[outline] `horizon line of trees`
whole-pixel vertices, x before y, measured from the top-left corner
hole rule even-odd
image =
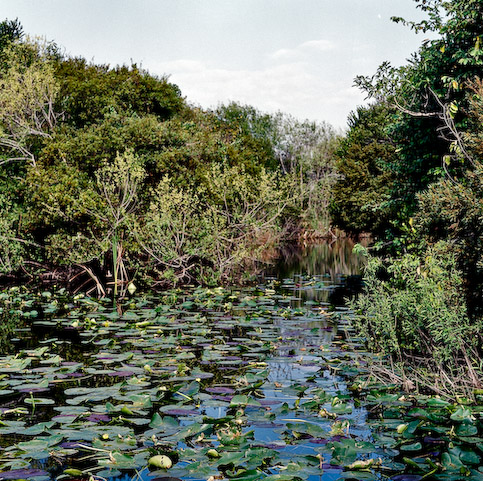
[[[177,86],[134,65],[112,67],[87,62],[84,58],[65,56],[55,43],[26,37],[18,20],[0,23],[0,274],[39,276],[61,281],[73,281],[76,287],[100,294],[125,289],[132,280],[151,286],[198,282],[212,284],[237,281],[253,272],[258,263],[270,257],[282,240],[305,228],[326,234],[330,227],[328,208],[331,187],[336,180],[333,154],[339,134],[328,124],[300,121],[284,114],[267,115],[250,106],[231,103],[210,111],[188,105]]]

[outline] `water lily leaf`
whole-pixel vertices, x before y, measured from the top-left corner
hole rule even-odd
[[[431,407],[446,407],[450,405],[450,403],[449,402],[442,399],[436,397],[432,397],[427,401],[427,405]]]
[[[457,426],[455,432],[457,436],[473,436],[478,433],[478,429],[475,425],[466,423]]]
[[[35,425],[29,427],[23,430],[19,430],[17,434],[30,435],[37,435],[42,433],[46,431],[56,424],[56,422],[54,421],[49,421],[51,422],[47,422],[39,423]]]
[[[187,465],[185,469],[187,473],[193,475],[189,477],[195,477],[199,480],[201,477],[208,478],[213,471],[213,468],[207,465],[206,461],[204,462],[200,461],[196,461]],[[157,475],[162,473],[162,471],[153,473]]]
[[[40,469],[17,469],[15,470],[0,472],[0,481],[9,480],[30,479],[34,479],[38,477],[49,476],[47,472]]]
[[[415,417],[422,419],[429,420],[431,417],[430,413],[427,411],[421,408],[412,408],[408,413],[410,416]]]
[[[96,473],[99,477],[107,479],[110,478],[115,478],[121,476],[122,472],[112,467],[108,469],[104,469]],[[153,480],[148,480],[151,481],[155,481]]]
[[[395,438],[383,434],[373,433],[373,438],[377,445],[381,447],[390,448],[395,446],[397,442]]]
[[[338,414],[348,414],[352,413],[352,406],[346,403],[339,403],[331,407],[331,412]]]
[[[24,424],[25,426],[25,421],[20,421],[4,420],[6,421],[1,421],[0,434],[5,435],[10,434],[14,434],[20,431],[22,431]]]
[[[376,460],[372,458],[368,458],[370,459],[362,460],[357,460],[350,464],[344,467],[347,469],[350,470],[365,470],[371,467],[375,464]]]
[[[140,466],[140,460],[133,456],[119,452],[113,452],[109,454],[109,459],[99,459],[97,463],[101,466],[110,467],[114,467],[118,469],[134,469]]]
[[[482,437],[466,436],[464,437],[459,437],[459,440],[469,444],[475,444],[478,446],[483,445],[483,439]]]
[[[480,465],[481,457],[473,451],[469,449],[461,449],[459,456],[461,461],[465,464]]]
[[[24,401],[27,404],[38,406],[39,405],[52,405],[56,403],[53,399],[45,398],[31,397],[33,398],[25,398]]]
[[[248,470],[240,469],[235,473],[235,475],[234,476],[230,476],[231,472],[226,472],[229,476],[229,478],[238,481],[253,481],[259,479],[265,479],[265,478],[261,472],[255,469]]]
[[[230,402],[230,406],[232,407],[245,406],[261,406],[260,402],[250,396],[248,396],[244,394],[234,395]]]
[[[232,465],[237,466],[241,463],[240,462],[244,457],[244,453],[242,452],[229,452],[225,454],[224,454],[216,461],[215,466],[227,466]]]
[[[332,465],[347,465],[351,463],[356,459],[358,455],[358,451],[352,446],[337,442],[333,442],[335,443],[331,443],[332,449],[332,458],[329,463]]]
[[[442,454],[441,458],[441,462],[444,468],[451,471],[459,470],[463,467],[463,463],[461,461],[459,457],[459,453],[457,453],[449,451]]]
[[[232,290],[199,288],[166,292],[159,296],[132,297],[120,304],[121,316],[109,301],[80,297],[74,300],[56,299],[56,293],[44,299],[40,316],[42,339],[38,341],[31,329],[31,319],[16,334],[22,344],[35,347],[16,356],[0,355],[0,396],[26,398],[15,393],[29,388],[35,397],[38,389],[49,390],[49,399],[65,405],[32,405],[19,409],[14,402],[0,406],[0,433],[3,443],[3,470],[29,468],[29,463],[48,458],[73,461],[58,468],[60,472],[82,466],[77,459],[88,456],[100,477],[132,476],[132,470],[144,468],[140,476],[170,481],[224,477],[239,481],[299,481],[317,476],[346,479],[371,480],[378,476],[370,459],[383,455],[384,476],[398,480],[394,474],[414,471],[417,475],[404,474],[400,481],[416,481],[433,469],[424,460],[438,461],[447,449],[450,462],[460,462],[460,467],[436,473],[441,480],[459,476],[476,480],[483,442],[479,436],[478,409],[464,405],[476,419],[458,419],[460,407],[430,396],[401,395],[396,386],[367,385],[363,340],[351,339],[353,331],[346,309],[329,316],[327,299],[306,303],[300,298],[315,288],[326,297],[335,284],[330,276],[300,276],[286,283],[283,293],[274,282],[268,297],[265,288]],[[169,456],[175,465],[168,472],[147,470],[147,460],[154,456]],[[40,294],[18,300],[26,313],[36,308]],[[401,453],[417,455],[411,463],[401,464]],[[49,446],[52,436],[61,436],[63,441]],[[403,451],[419,443],[422,450]],[[396,430],[400,424],[407,426],[403,433]],[[10,436],[29,434],[36,439]],[[449,439],[457,448],[448,449]]]
[[[326,438],[329,432],[328,429],[325,429],[317,424],[302,422],[304,423],[287,423],[287,428],[291,430],[293,433],[306,434],[312,437],[317,438]]]
[[[459,406],[457,409],[450,417],[451,420],[462,422],[466,422],[471,423],[474,419],[472,415],[471,410],[463,406]]]
[[[404,444],[400,447],[401,451],[418,451],[422,449],[422,445],[420,442],[416,442],[414,443],[408,444]]]
[[[24,442],[20,442],[16,445],[20,450],[27,454],[29,458],[36,459],[42,459],[48,456],[49,451],[51,447],[59,443],[63,439],[63,435],[54,435],[52,436],[44,437],[40,437],[35,439],[31,441]]]
[[[75,476],[77,477],[82,475],[83,473],[81,470],[72,468],[67,468],[69,469],[65,469],[63,473],[70,476]]]
[[[19,359],[8,357],[0,361],[0,373],[17,373],[26,369],[30,365],[32,360],[31,358]]]

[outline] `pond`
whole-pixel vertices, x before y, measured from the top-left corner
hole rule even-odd
[[[394,386],[384,386],[370,381],[367,374],[370,357],[351,329],[351,314],[343,299],[360,288],[363,260],[352,254],[350,240],[322,245],[292,255],[262,277],[258,286],[248,289],[194,288],[153,295],[135,295],[113,310],[111,300],[68,296],[63,289],[32,294],[16,287],[0,293],[3,353],[0,359],[0,413],[1,479],[130,480],[157,481],[233,479],[239,481],[264,481],[362,479],[418,480],[423,479],[482,479],[480,457],[483,446],[480,409],[461,403],[456,404],[437,398],[404,395]]]

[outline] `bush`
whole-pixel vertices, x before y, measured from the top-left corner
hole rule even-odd
[[[333,151],[335,132],[328,126],[263,114],[248,106],[231,105],[213,112],[187,106],[176,86],[134,66],[112,68],[62,56],[55,45],[19,41],[5,46],[0,84],[4,86],[0,112],[0,182],[10,184],[0,199],[0,271],[13,272],[26,260],[47,271],[51,278],[77,280],[80,289],[93,279],[99,295],[106,295],[109,286],[126,286],[132,278],[147,273],[171,282],[230,282],[240,278],[270,252],[274,252],[287,226],[327,224],[327,201],[334,178]]]
[[[24,261],[25,255],[25,244],[18,238],[15,230],[18,226],[20,217],[20,213],[18,209],[4,194],[0,193],[0,274],[6,274],[18,271]]]
[[[415,218],[418,227],[418,231],[424,235],[427,241],[434,242],[443,239],[451,240],[451,248],[464,279],[464,291],[467,301],[470,317],[481,317],[483,313],[483,215],[483,170],[480,165],[472,172],[467,172],[465,182],[457,184],[450,180],[444,180],[432,185],[423,193],[419,195],[420,210]]]
[[[214,164],[206,175],[201,189],[180,188],[166,175],[155,189],[151,204],[137,233],[138,241],[148,255],[157,272],[183,282],[199,281],[211,284],[226,281],[240,276],[247,265],[261,259],[266,251],[274,248],[281,234],[281,220],[289,195],[289,185],[278,180],[276,175],[263,171],[258,175],[249,175],[242,167]]]
[[[65,112],[66,120],[71,124],[79,127],[101,121],[107,115],[114,112],[120,113],[125,111],[128,115],[137,114],[152,114],[161,119],[167,119],[180,112],[185,108],[184,102],[179,89],[176,85],[169,83],[167,77],[158,78],[140,69],[136,65],[111,68],[107,65],[101,65],[89,64],[84,58],[66,58],[57,63],[55,72],[60,84],[60,92],[57,110]]]
[[[425,255],[421,258],[411,254],[407,254],[398,259],[388,259],[370,258],[365,273],[365,283],[364,292],[353,304],[356,314],[355,326],[366,339],[371,349],[383,352],[402,364],[424,360],[425,366],[435,371],[442,371],[454,373],[463,366],[473,375],[478,357],[478,350],[481,345],[481,323],[470,323],[462,293],[462,276],[456,265],[455,258],[448,243],[440,242],[426,251]]]

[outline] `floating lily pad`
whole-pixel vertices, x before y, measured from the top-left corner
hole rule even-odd
[[[49,473],[40,469],[19,469],[13,470],[8,471],[0,472],[0,481],[7,480],[33,479],[39,477],[45,477],[49,476]]]

